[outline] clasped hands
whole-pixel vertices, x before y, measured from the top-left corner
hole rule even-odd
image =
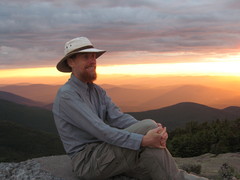
[[[144,147],[159,148],[166,148],[166,142],[168,138],[168,134],[166,130],[166,127],[164,127],[159,123],[157,123],[157,125],[158,127],[154,129],[148,131],[146,135],[144,136],[142,140],[142,144],[140,144]]]

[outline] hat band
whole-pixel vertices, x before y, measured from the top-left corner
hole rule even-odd
[[[79,52],[79,51],[87,49],[94,48],[93,46],[89,45],[90,46],[86,46],[76,49],[75,49],[67,53],[66,56],[75,52]]]

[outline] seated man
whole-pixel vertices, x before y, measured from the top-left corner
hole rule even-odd
[[[149,179],[156,180],[167,179],[171,180],[198,179],[206,179],[191,175],[177,168],[176,163],[166,147],[166,143],[168,136],[166,128],[150,119],[139,121],[131,116],[120,111],[103,89],[92,82],[97,78],[96,69],[96,59],[102,55],[106,51],[94,48],[91,42],[86,37],[78,37],[67,42],[65,46],[65,55],[57,65],[57,69],[62,72],[72,72],[71,77],[66,84],[59,89],[53,107],[53,112],[56,125],[65,149],[67,153],[71,158],[74,171],[80,179],[103,180],[119,175],[123,175],[137,179]]]

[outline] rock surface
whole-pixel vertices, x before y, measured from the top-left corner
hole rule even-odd
[[[176,161],[179,166],[180,167],[185,164],[190,164],[195,165],[193,164],[201,165],[201,176],[202,176],[215,179],[217,178],[215,177],[219,175],[219,171],[223,164],[227,164],[234,169],[235,173],[236,174],[240,175],[240,152],[236,153],[229,153],[216,155],[210,154],[210,153],[199,156],[188,158],[175,158]]]
[[[18,163],[0,163],[0,180],[60,180],[79,180],[72,171],[71,167],[71,163],[69,157],[65,155],[58,156],[54,156],[37,158],[25,161]],[[216,156],[210,154],[206,154],[201,156],[189,158],[175,158],[178,165],[180,166],[184,164],[199,164],[202,168],[201,175],[209,177],[213,177],[216,176],[220,168],[223,163],[227,163],[235,169],[236,173],[240,174],[240,153],[226,153],[228,154],[223,154]],[[119,179],[118,177],[113,179]],[[125,179],[124,177],[120,179]]]
[[[72,171],[70,158],[66,155],[61,155],[59,156],[53,156],[37,158],[25,161],[18,163],[0,163],[0,180],[80,180]],[[133,180],[135,179],[123,176],[117,176],[113,178],[110,179],[113,180]]]
[[[37,158],[34,160],[41,164],[41,169],[47,172],[49,172],[53,175],[57,177],[60,177],[65,180],[79,180],[73,172],[72,169],[71,165],[71,161],[69,157],[66,155],[63,155],[59,156],[53,156],[47,157]]]
[[[0,163],[0,179],[3,180],[46,180],[64,180],[61,178],[57,178],[59,177],[54,176],[49,172],[45,171],[41,169],[41,164],[35,160],[28,160],[23,162],[17,163]]]

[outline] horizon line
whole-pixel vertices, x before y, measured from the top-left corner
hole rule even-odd
[[[239,68],[240,66],[240,62],[197,62],[183,63],[179,63],[143,64],[136,64],[114,65],[98,65],[96,70],[98,74],[107,75],[121,75],[144,76],[152,75],[175,76],[218,76],[240,76],[240,72]],[[24,68],[0,69],[0,78],[21,77],[62,77],[68,75],[68,73],[59,72],[56,67],[50,66],[46,66],[48,67]]]

